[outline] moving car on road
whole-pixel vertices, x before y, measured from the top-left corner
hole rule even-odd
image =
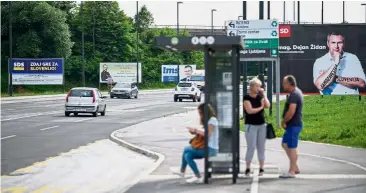
[[[195,102],[197,101],[200,102],[201,100],[201,93],[200,89],[197,88],[197,84],[194,82],[187,82],[183,81],[185,82],[179,82],[176,88],[175,89],[174,96],[174,100],[176,103],[179,99],[180,103],[183,99],[192,99],[194,103]]]
[[[106,110],[106,106],[105,99],[107,98],[106,96],[102,96],[101,92],[96,88],[78,87],[79,88],[74,88],[69,91],[66,97],[65,110],[65,116],[68,116],[72,113],[77,116],[80,113],[89,113],[93,114],[94,117],[97,117],[99,112],[103,116],[105,116]]]
[[[192,74],[190,78],[190,79],[191,82],[195,82],[197,84],[197,88],[201,90],[202,91],[203,91],[205,84],[205,77],[204,72],[202,73],[201,71],[200,73],[196,72]]]
[[[119,98],[124,97],[131,98],[133,97],[137,99],[138,97],[138,88],[136,84],[137,83],[117,83],[111,91],[110,94],[110,98],[118,97]]]

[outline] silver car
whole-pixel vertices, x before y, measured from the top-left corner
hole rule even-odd
[[[102,96],[101,92],[97,89],[96,88],[78,87],[79,88],[74,88],[69,91],[66,97],[65,108],[65,116],[69,116],[72,112],[74,115],[78,115],[80,113],[89,113],[93,114],[94,117],[98,116],[98,112],[99,113],[103,116],[105,116],[106,110],[106,104],[105,99],[107,98],[106,96]]]
[[[139,93],[136,83],[117,83],[111,91],[110,94],[110,98],[118,97],[119,98],[124,97],[128,98],[132,98],[133,97],[137,99],[138,97],[138,91]]]

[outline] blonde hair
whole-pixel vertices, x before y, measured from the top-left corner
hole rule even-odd
[[[261,80],[256,77],[252,79],[249,81],[249,86],[251,87],[255,85],[263,86],[262,85],[262,84]]]

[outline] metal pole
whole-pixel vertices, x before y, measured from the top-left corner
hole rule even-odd
[[[136,33],[136,60],[137,78],[136,85],[138,85],[139,81],[139,45],[138,47],[139,39],[139,30],[138,32],[139,28],[139,8],[138,1],[136,1],[136,30],[137,28]]]
[[[270,1],[267,1],[267,19],[270,20]]]
[[[83,5],[83,1],[81,1],[81,9],[82,25],[82,83],[85,88],[85,65],[84,50],[84,19],[83,21],[84,17]]]
[[[296,3],[297,2],[293,1],[293,19],[294,23],[296,20],[296,13],[295,15],[296,11]]]
[[[242,12],[243,10],[242,16],[243,14],[243,20],[246,20],[247,18],[247,5],[246,1],[243,1],[243,9]]]
[[[269,111],[269,115],[272,116],[272,97],[273,91],[272,87],[273,83],[273,60],[271,63],[267,62],[268,66],[267,77],[267,95],[271,105],[270,106]],[[267,19],[270,19],[270,1],[267,1]]]
[[[362,3],[361,6],[365,6],[365,24],[366,22],[366,3]]]
[[[214,27],[213,14],[214,11],[218,11],[216,9],[212,9],[211,12],[211,35],[214,35]]]
[[[285,24],[286,20],[286,1],[284,1],[283,4],[283,21]]]
[[[321,24],[323,24],[324,20],[324,3],[322,0],[321,7]]]
[[[276,70],[276,120],[277,126],[279,129],[280,125],[280,60],[281,59],[277,58],[276,63],[276,68],[275,66]]]
[[[13,92],[12,77],[12,67],[11,60],[13,56],[12,55],[12,21],[12,2],[10,1],[8,2],[9,16],[9,54],[8,71],[8,92],[9,96],[13,96]]]
[[[343,16],[343,23],[345,23],[345,2],[344,0],[342,4]]]
[[[204,183],[207,184],[208,184],[209,173],[208,172],[209,166],[208,157],[208,126],[207,122],[208,118],[208,106],[210,99],[209,94],[210,96],[210,88],[207,86],[205,86],[204,89],[204,94],[205,92],[204,99],[204,120],[206,120],[203,124],[205,129],[204,130],[205,136],[204,145],[205,149],[204,158]],[[209,62],[210,64],[210,58],[208,46],[204,46],[204,54],[205,82],[210,82],[211,77],[210,77],[209,73],[210,67]]]
[[[177,2],[177,38],[179,35],[179,4],[184,3],[182,2]]]
[[[297,17],[298,21],[298,24],[300,24],[300,1],[297,1],[297,5],[298,3],[297,8],[297,14],[298,16],[297,15],[298,19]]]
[[[93,2],[93,54],[95,58],[95,3],[97,2]]]
[[[262,83],[262,88],[264,88],[264,62],[259,62],[259,69],[260,73],[259,74],[259,78],[263,84]],[[264,19],[264,1],[259,1],[259,19],[262,20]]]

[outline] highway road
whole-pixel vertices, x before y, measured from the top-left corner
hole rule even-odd
[[[65,117],[63,108],[65,99],[58,98],[54,100],[41,100],[28,102],[24,100],[20,102],[12,103],[3,103],[1,107],[1,135],[1,175],[10,175],[15,171],[21,172],[25,168],[35,163],[38,163],[53,157],[62,155],[62,153],[68,152],[79,147],[88,145],[100,140],[108,139],[109,135],[114,131],[128,126],[159,117],[175,113],[183,112],[196,107],[198,103],[188,102],[174,103],[172,94],[158,94],[150,93],[152,94],[140,95],[138,99],[108,99],[106,116],[93,117],[90,115]]]

